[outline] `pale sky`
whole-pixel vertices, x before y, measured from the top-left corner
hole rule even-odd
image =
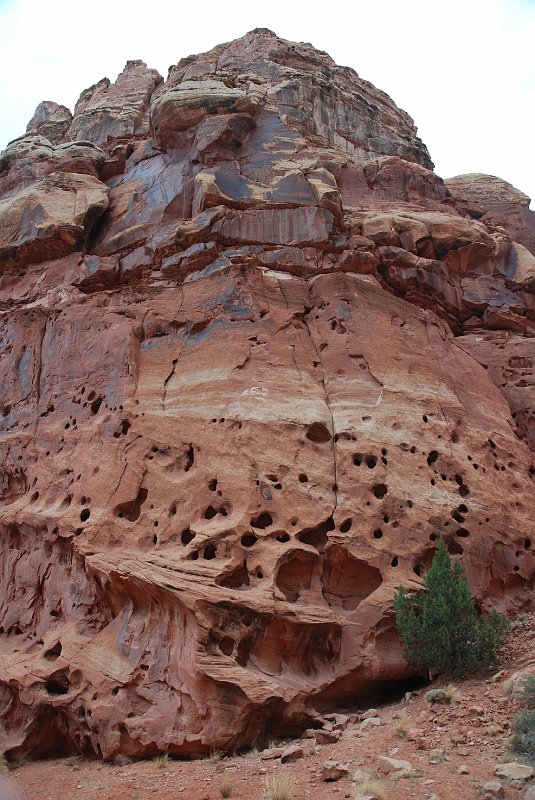
[[[67,0],[0,0],[0,150],[12,139],[22,134],[38,103],[48,98],[72,108],[82,90],[106,76],[113,81],[128,59],[142,59],[166,77],[168,66],[189,54],[206,51],[217,44],[237,38],[256,27],[268,27],[285,39],[310,42],[384,91],[413,118],[435,164],[436,172],[444,178],[467,172],[485,172],[508,180],[535,200],[535,0],[356,0],[334,3],[288,0],[181,0],[150,2],[103,0],[79,3]]]

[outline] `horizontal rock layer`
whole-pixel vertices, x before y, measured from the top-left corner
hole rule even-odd
[[[181,60],[164,82],[141,62],[130,62],[114,84],[105,79],[83,93],[73,113],[48,101],[39,106],[26,132],[0,155],[0,729],[0,748],[9,754],[55,755],[74,750],[107,758],[173,753],[187,755],[244,747],[272,734],[313,727],[318,711],[378,696],[410,677],[395,631],[391,600],[398,584],[418,589],[440,537],[463,565],[480,608],[508,611],[532,606],[535,535],[533,516],[535,257],[530,249],[533,219],[521,193],[493,178],[466,176],[445,184],[435,173],[410,118],[382,93],[310,46],[286,42],[263,28],[203,55]]]

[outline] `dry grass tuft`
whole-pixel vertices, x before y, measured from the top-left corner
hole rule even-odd
[[[404,715],[400,715],[396,721],[395,719],[394,727],[397,734],[399,738],[404,739],[407,737],[409,731],[414,725],[411,719]]]
[[[262,800],[292,800],[293,792],[293,785],[286,775],[281,774],[279,775],[273,775],[266,779],[264,786],[264,791],[262,796]]]
[[[449,703],[457,703],[462,699],[462,694],[458,687],[450,683],[444,688],[444,692],[445,696]]]
[[[211,764],[215,764],[219,763],[222,759],[223,755],[221,751],[214,748],[213,748],[210,753],[208,760]]]
[[[224,779],[221,783],[219,787],[219,791],[222,798],[230,798],[232,793],[233,785],[228,779]]]
[[[356,794],[371,795],[376,797],[380,800],[386,800],[386,789],[380,780],[371,779],[359,782],[356,786]]]

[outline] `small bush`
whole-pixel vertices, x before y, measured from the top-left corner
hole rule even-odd
[[[359,782],[355,787],[358,794],[375,796],[381,800],[386,800],[386,791],[383,784],[378,780],[370,779]]]
[[[437,689],[432,689],[426,692],[425,697],[426,700],[431,703],[447,703],[448,701],[446,694],[444,690],[440,688],[435,688]]]
[[[293,787],[291,782],[285,775],[281,774],[272,776],[266,779],[264,786],[264,790],[262,800],[292,800]]]
[[[462,695],[458,687],[451,683],[444,688],[444,692],[449,703],[453,704],[459,702],[461,699]]]
[[[520,711],[516,716],[513,726],[513,732],[510,741],[512,749],[520,753],[526,754],[535,758],[535,709],[525,708]]]
[[[223,780],[219,787],[219,791],[222,798],[230,798],[232,793],[233,785],[229,780]]]
[[[535,709],[535,675],[526,675],[522,680],[521,685],[516,698],[525,705],[528,709]]]
[[[444,540],[439,540],[435,555],[423,583],[423,591],[407,593],[403,587],[399,587],[394,598],[394,607],[396,614],[396,624],[401,640],[403,654],[409,664],[423,671],[437,671],[459,676],[480,671],[496,671],[499,665],[497,653],[505,641],[509,623],[504,616],[493,610],[486,620],[479,616],[462,567],[457,560],[453,565]]]

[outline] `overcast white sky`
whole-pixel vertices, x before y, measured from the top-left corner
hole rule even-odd
[[[535,0],[356,0],[334,3],[288,0],[161,0],[157,3],[116,0],[93,0],[79,3],[69,0],[0,0],[0,150],[11,139],[22,134],[39,100],[50,99],[72,108],[81,91],[105,76],[114,80],[128,59],[141,58],[166,77],[168,66],[186,55],[211,49],[216,44],[236,38],[256,27],[268,27],[284,38],[308,42],[329,53],[339,64],[348,65],[389,95],[415,119],[420,135],[429,148],[437,173],[444,178],[467,172],[484,172],[504,177],[535,200]]]

